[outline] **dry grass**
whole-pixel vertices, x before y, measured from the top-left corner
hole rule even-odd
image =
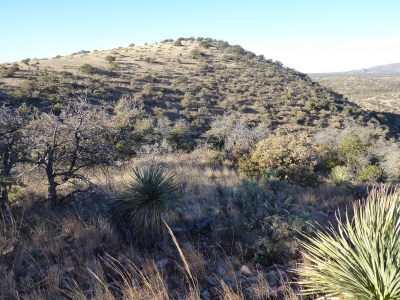
[[[214,299],[265,299],[274,294],[277,287],[270,287],[266,275],[270,270],[256,270],[243,245],[236,240],[236,256],[228,256],[212,239],[212,235],[202,234],[196,237],[173,236],[173,243],[167,243],[162,251],[142,253],[136,249],[123,246],[109,227],[104,215],[104,207],[109,199],[122,192],[131,179],[129,173],[132,165],[139,165],[148,162],[144,157],[128,163],[120,168],[111,168],[104,172],[92,170],[86,172],[105,195],[99,198],[83,196],[57,207],[51,207],[43,201],[45,194],[38,184],[42,175],[37,172],[24,179],[30,199],[12,204],[13,220],[10,235],[2,235],[0,259],[0,274],[4,277],[0,284],[0,298],[7,299],[103,299],[173,299],[185,297],[189,299],[200,299],[203,292]],[[221,214],[234,189],[240,182],[240,175],[229,166],[209,166],[201,162],[194,154],[185,156],[179,154],[157,157],[155,161],[176,174],[183,196],[179,213],[186,221],[197,220],[212,214]],[[318,211],[326,211],[351,200],[345,187],[336,187],[326,184],[313,190],[298,189],[302,207],[313,207],[313,213],[324,220],[330,219],[317,215]],[[295,293],[287,283],[278,289],[278,293],[289,299],[296,299]],[[250,278],[241,276],[240,267],[245,264],[253,268],[254,276]],[[166,265],[159,263],[166,260]],[[210,284],[211,279],[216,285]]]

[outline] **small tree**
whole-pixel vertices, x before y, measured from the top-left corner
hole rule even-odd
[[[4,209],[8,203],[8,190],[15,182],[16,177],[12,170],[16,165],[19,162],[25,161],[28,154],[28,145],[30,144],[28,140],[29,134],[24,134],[23,130],[31,116],[21,116],[17,109],[9,108],[4,105],[0,107],[0,174],[1,208]]]
[[[103,138],[105,135],[108,116],[103,109],[93,109],[84,97],[76,100],[71,100],[63,108],[60,114],[56,115],[51,113],[43,113],[30,123],[29,126],[32,142],[30,154],[30,161],[45,171],[48,184],[48,199],[55,204],[60,200],[58,196],[58,188],[67,182],[72,183],[91,183],[88,179],[81,171],[92,166],[108,164],[112,162],[112,146],[106,138]],[[81,190],[77,187],[70,193],[75,193]]]

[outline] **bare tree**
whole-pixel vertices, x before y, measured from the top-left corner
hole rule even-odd
[[[89,179],[84,175],[84,170],[93,166],[111,164],[113,160],[112,155],[113,153],[111,145],[106,137],[107,127],[109,117],[105,111],[99,106],[94,107],[90,105],[86,98],[79,98],[81,99],[72,100],[64,107],[59,115],[51,113],[43,113],[30,123],[28,129],[31,133],[31,138],[33,142],[31,148],[30,158],[33,163],[45,171],[48,184],[48,199],[55,204],[59,202],[58,187],[64,184],[78,181],[88,183],[90,183]],[[71,193],[78,192],[75,188]]]
[[[16,181],[17,176],[13,173],[13,169],[18,162],[26,161],[27,155],[28,136],[24,134],[23,130],[29,120],[29,116],[22,116],[17,109],[11,108],[4,105],[0,107],[0,181],[1,201],[0,205],[3,210],[8,206],[8,190]]]

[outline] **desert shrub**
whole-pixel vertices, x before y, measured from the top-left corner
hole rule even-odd
[[[206,164],[213,165],[222,165],[225,159],[225,153],[222,151],[215,150],[211,149],[207,149],[204,154],[204,159]]]
[[[318,175],[314,170],[316,166],[322,159],[324,152],[322,147],[318,145],[309,137],[304,133],[281,135],[274,134],[261,141],[257,144],[256,149],[251,155],[245,155],[239,161],[239,171],[249,176],[259,176],[269,169],[277,169],[279,176],[288,178],[289,181],[302,185],[315,186],[318,182]]]
[[[178,46],[183,46],[181,42],[183,40],[180,38],[178,39],[174,42],[174,46],[180,47]]]
[[[79,70],[84,73],[87,74],[91,75],[94,74],[99,73],[99,70],[96,68],[89,64],[85,64],[81,66]]]
[[[181,104],[182,108],[190,108],[193,104],[192,102],[190,93],[186,93],[183,99],[182,98]]]
[[[25,189],[19,186],[14,186],[16,187],[11,188],[9,192],[8,193],[8,197],[9,203],[11,203],[19,201],[26,199],[28,195]]]
[[[115,56],[107,55],[105,59],[107,61],[110,63],[114,62],[116,60]]]
[[[53,111],[55,114],[59,114],[61,112],[62,108],[62,104],[61,103],[57,103],[53,105]]]
[[[202,40],[199,45],[204,48],[208,49],[211,45],[209,42]]]
[[[374,165],[370,165],[362,170],[358,175],[358,180],[364,182],[368,181],[377,182],[382,180],[383,170],[378,166]]]
[[[116,198],[108,207],[109,221],[111,226],[124,242],[133,244],[137,246],[149,248],[154,246],[161,241],[166,232],[166,227],[164,221],[168,224],[172,219],[172,212],[180,196],[178,186],[174,175],[155,165],[151,165],[143,169],[133,168],[133,177],[134,180],[128,190],[122,195]]]
[[[151,64],[154,63],[154,59],[149,57],[145,57],[144,60],[146,62]]]
[[[296,207],[298,200],[295,190],[286,180],[279,180],[277,170],[268,170],[257,180],[253,179],[243,178],[241,184],[234,188],[232,199],[233,208],[230,212],[227,219],[223,220],[216,232],[216,238],[223,247],[230,247],[232,239],[243,242],[247,248],[252,249],[251,256],[255,261],[265,265],[287,262],[297,256],[298,246],[298,242],[296,238],[298,234],[297,230],[306,230],[306,216],[299,213]]]
[[[169,145],[175,150],[181,150],[188,151],[192,150],[194,146],[194,142],[190,132],[185,126],[179,126],[179,125],[172,129],[171,132],[166,136],[166,140]]]
[[[381,186],[373,189],[366,200],[354,202],[354,216],[351,221],[347,214],[344,220],[338,218],[338,231],[331,227],[328,232],[324,231],[316,231],[316,236],[306,236],[309,241],[301,243],[307,252],[303,254],[310,263],[296,270],[303,279],[300,283],[304,286],[303,294],[309,295],[322,294],[328,294],[332,297],[344,295],[356,299],[400,299],[400,194],[399,187],[392,188]]]

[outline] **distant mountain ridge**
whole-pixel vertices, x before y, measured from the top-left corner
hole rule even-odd
[[[348,71],[342,72],[319,73],[314,73],[308,74],[313,77],[328,76],[360,76],[383,77],[400,77],[400,63],[393,63],[391,64],[383,65],[379,66],[375,66],[370,68],[366,68]]]

